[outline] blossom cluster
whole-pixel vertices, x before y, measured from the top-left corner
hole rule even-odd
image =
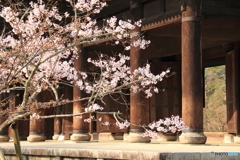
[[[122,89],[129,88],[129,86],[134,93],[142,91],[145,93],[147,98],[151,97],[153,92],[158,93],[158,88],[154,87],[158,82],[163,80],[163,79],[170,71],[169,69],[159,74],[155,75],[151,73],[149,64],[145,64],[147,65],[143,67],[140,67],[132,72],[130,70],[130,66],[126,65],[128,63],[126,62],[130,60],[130,57],[125,55],[119,54],[118,59],[115,57],[108,57],[101,55],[99,60],[92,60],[90,57],[87,61],[100,69],[101,73],[99,78],[94,80],[94,82],[90,83],[85,83],[84,86],[82,80],[76,82],[81,85],[82,89],[85,89],[87,93],[91,93],[95,92],[100,93],[116,93],[120,92]]]
[[[116,122],[116,126],[120,128],[118,129],[122,129],[127,128],[131,125],[130,124],[126,119],[124,122],[120,122],[118,121]]]
[[[109,126],[111,124],[108,122],[103,122],[102,125],[105,126]]]
[[[157,121],[153,122],[148,125],[149,129],[147,129],[143,135],[143,137],[150,137],[154,138],[157,135],[156,132],[161,132],[165,133],[170,132],[174,133],[177,132],[187,130],[188,128],[179,116],[171,116],[170,118],[160,119]]]
[[[157,88],[153,85],[156,85],[160,80],[161,82],[166,75],[171,71],[168,69],[165,71],[164,71],[157,75],[152,74],[150,69],[150,65],[148,64],[144,67],[139,68],[133,71],[132,79],[137,79],[140,83],[141,84],[133,85],[131,86],[131,90],[132,89],[134,93],[142,91],[147,95],[146,97],[148,98],[152,96],[152,92],[158,93],[158,88]]]
[[[142,137],[151,137],[153,139],[158,138],[158,135],[156,131],[149,130],[145,130],[145,131],[142,135]]]
[[[102,2],[99,0],[78,0],[75,4],[73,0],[65,0],[68,2],[75,8],[79,10],[80,12],[81,10],[81,13],[93,11],[91,12],[95,13],[99,13],[102,9],[103,7],[107,5],[106,2]]]
[[[40,115],[36,113],[33,113],[32,116],[33,119],[40,119]]]
[[[95,103],[95,104],[88,106],[90,107],[85,108],[85,112],[95,112],[97,110],[103,110],[104,108],[99,105]]]
[[[12,30],[0,36],[0,52],[1,58],[0,69],[1,75],[0,79],[1,83],[1,88],[0,93],[9,92],[11,86],[17,83],[23,86],[27,86],[31,93],[38,92],[48,89],[58,87],[58,82],[63,79],[67,79],[71,83],[75,82],[80,89],[84,89],[88,94],[96,90],[95,84],[86,82],[87,75],[83,72],[76,71],[73,65],[74,58],[78,58],[78,45],[88,43],[94,42],[102,38],[110,38],[118,43],[127,44],[127,49],[131,45],[137,47],[144,48],[151,42],[145,40],[141,37],[131,44],[128,42],[131,37],[128,30],[132,30],[137,26],[141,26],[141,21],[134,22],[130,20],[119,20],[114,16],[106,20],[103,27],[98,26],[97,21],[90,16],[99,12],[106,5],[106,1],[96,0],[65,0],[72,6],[72,10],[76,12],[74,18],[70,18],[70,13],[66,12],[63,15],[56,6],[48,6],[41,0],[35,2],[30,2],[29,7],[26,11],[14,9],[10,7],[3,7],[0,12],[0,16],[9,24]],[[107,72],[103,73],[106,81],[105,86],[110,85],[112,89],[126,73],[129,68],[123,65],[127,58],[121,57],[119,62],[112,64],[108,67],[104,64],[106,69],[110,68],[117,73],[111,76]]]
[[[83,122],[91,123],[92,120],[95,120],[95,118],[96,117],[92,116],[83,120],[85,121]]]
[[[130,20],[125,21],[121,20],[118,21],[116,17],[114,16],[106,20],[108,25],[105,29],[106,32],[108,33],[112,33],[111,37],[112,36],[114,37],[116,45],[120,43],[118,42],[122,42],[125,46],[125,50],[129,50],[131,46],[136,47],[138,47],[142,49],[144,49],[152,42],[149,40],[145,40],[143,36],[139,35],[141,33],[135,32],[130,32],[132,33],[128,32],[132,30],[136,27],[140,27],[142,22],[141,20],[134,22],[134,23]],[[136,37],[137,37],[137,39],[131,43],[129,43],[125,40],[129,37],[131,38]],[[130,45],[125,45],[127,44],[129,44]]]

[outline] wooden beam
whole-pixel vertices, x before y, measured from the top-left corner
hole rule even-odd
[[[146,17],[143,19],[143,23],[142,23],[143,25],[141,29],[141,31],[145,31],[161,27],[166,26],[171,24],[180,23],[181,21],[181,13],[178,11],[174,12],[168,13],[160,13],[156,15],[148,17]]]
[[[219,46],[211,48],[203,49],[202,53],[203,52],[202,56],[203,60],[210,59],[212,59],[226,56],[226,52],[223,50],[222,46]]]
[[[224,29],[218,28],[220,29],[214,28],[203,28],[202,38],[204,39],[208,39],[223,40],[237,41],[240,40],[240,31],[238,27],[238,29],[234,28],[230,29]]]
[[[236,41],[240,40],[240,24],[238,23],[219,22],[215,21],[213,22],[209,21],[205,21],[203,22],[202,35],[202,39],[220,40],[231,41]],[[154,30],[148,31],[149,34],[161,36],[176,37],[181,37],[181,28],[180,24],[176,24],[161,28],[159,28]]]
[[[239,22],[240,20],[240,16],[235,15],[229,16],[221,15],[223,16],[215,15],[205,15],[207,14],[203,15],[204,19],[207,20],[223,21],[234,22]]]
[[[224,16],[234,16],[238,15],[239,17],[240,13],[240,9],[235,7],[227,7],[223,5],[221,6],[208,6],[204,5],[202,9],[203,15],[205,16],[209,15]]]
[[[150,47],[148,48],[147,48],[145,52],[148,54],[148,58],[157,57],[165,57],[174,55],[181,54],[181,50],[174,49],[172,50],[167,50],[170,48],[160,48]]]

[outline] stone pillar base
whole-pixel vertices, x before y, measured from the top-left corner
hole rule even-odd
[[[143,132],[136,133],[132,132],[130,132],[128,138],[127,136],[127,140],[131,143],[150,143],[150,141],[151,141],[149,137],[142,137]]]
[[[156,137],[158,138],[153,141],[161,142],[166,141],[163,133],[161,132],[157,132],[158,137]]]
[[[106,132],[102,132],[104,133],[99,133],[99,140],[123,140],[123,133],[116,133]]]
[[[123,135],[125,134],[123,133],[114,133],[116,134],[112,134],[115,141],[116,140],[123,140],[124,139]]]
[[[102,141],[107,140],[114,140],[114,138],[111,132],[102,132],[104,133],[99,133],[99,140],[104,140]]]
[[[181,143],[188,144],[205,144],[207,139],[207,137],[201,132],[184,132],[179,136],[179,140]]]
[[[58,140],[58,139],[60,136],[60,134],[54,134],[52,137],[53,140]]]
[[[71,140],[74,141],[90,141],[91,139],[91,135],[88,133],[78,133],[76,134],[72,134],[70,137]]]
[[[234,135],[232,134],[227,133],[225,134],[224,135],[224,143],[233,143],[234,139]]]
[[[164,140],[167,141],[177,141],[178,137],[177,138],[177,133],[164,133],[163,136]]]
[[[27,136],[20,136],[19,134],[19,140],[27,140]]]
[[[30,142],[39,142],[47,140],[46,139],[46,138],[42,133],[41,135],[33,134],[34,135],[30,135],[27,137],[27,141]]]
[[[240,143],[240,136],[235,136],[234,139],[234,143]]]
[[[8,142],[10,139],[11,138],[7,135],[0,135],[0,142]]]
[[[91,140],[99,140],[99,134],[97,133],[92,133],[94,134],[90,134],[91,138]]]
[[[123,138],[124,141],[127,141],[128,139],[129,133],[124,133]]]

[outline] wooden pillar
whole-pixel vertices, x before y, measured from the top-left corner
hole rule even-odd
[[[73,135],[69,138],[73,141],[88,141],[92,138],[91,137],[89,133],[89,123],[85,122],[84,123],[84,119],[89,118],[89,114],[84,114],[81,119],[78,117],[73,117]],[[79,47],[78,57],[79,58],[75,59],[74,64],[75,69],[79,71],[84,71],[86,68],[87,54],[86,49],[82,48]],[[83,112],[85,111],[84,108],[85,108],[84,103],[87,103],[82,101],[80,102],[74,102],[73,105],[73,112],[74,114]],[[74,87],[73,90],[73,99],[78,99],[82,97],[84,97],[84,92],[82,91],[78,88]]]
[[[57,140],[62,132],[62,118],[58,117],[56,118],[54,118],[54,135],[52,137],[53,140]],[[58,106],[53,109],[55,109],[55,113],[56,115],[60,115],[61,114],[61,110],[62,106]]]
[[[18,130],[19,138],[21,140],[26,140],[29,134],[29,121],[27,120],[21,119],[23,120],[19,120],[14,123],[18,124],[16,126]],[[9,95],[11,102],[9,103],[9,107],[10,111],[14,112],[21,102],[22,97],[22,93],[24,92],[20,91],[16,91],[12,90],[14,91],[10,91]],[[13,132],[12,128],[9,127],[9,135],[12,140],[13,135],[12,134],[12,130]]]
[[[27,141],[31,142],[35,142],[44,141],[46,140],[46,137],[44,135],[44,119],[37,119],[37,120],[33,118],[32,117],[31,115],[30,117],[29,134],[28,138],[27,136]],[[40,114],[38,115],[44,116],[44,109],[40,109],[35,112]]]
[[[146,109],[148,105],[146,104],[145,95],[142,94],[144,93],[135,93],[131,92],[130,95],[130,122],[134,124],[141,125],[150,123],[149,122],[149,117],[145,115],[150,113],[146,111]],[[131,47],[130,52],[130,69],[132,73],[135,69],[136,69],[143,66],[144,61],[144,57],[143,52],[140,48]],[[132,125],[130,127],[130,131],[129,136],[128,138],[129,142],[150,142],[150,139],[141,137],[143,132],[144,132],[143,128]],[[143,9],[142,4],[141,4],[136,0],[131,0],[130,3],[131,11],[131,15],[134,19],[136,21],[142,18],[143,18]],[[136,28],[131,32],[135,35],[137,34],[140,35],[141,31],[141,28],[136,26]],[[135,36],[130,40],[132,42],[139,38],[139,36]]]
[[[8,135],[8,128],[4,128],[1,132],[0,130],[0,142],[7,142],[11,139],[10,138]],[[2,124],[6,119],[5,118],[1,118],[0,116],[0,124]]]
[[[8,135],[8,128],[4,128],[1,132],[0,130],[0,142],[7,142],[11,139],[10,138]],[[6,115],[3,117],[0,116],[0,124],[1,124],[6,120],[7,116]],[[0,94],[0,100],[3,100],[4,98],[4,94]],[[3,108],[0,108],[0,113],[2,109]]]
[[[183,120],[190,129],[186,131],[180,136],[180,142],[184,143],[197,144],[201,144],[206,142],[206,136],[203,135],[203,90],[202,60],[201,35],[201,26],[202,28],[201,21],[201,0],[186,0],[186,10],[182,12],[182,116]]]
[[[46,139],[45,135],[44,134],[44,119],[34,119],[31,115],[30,117],[29,132],[29,136],[27,137],[27,141],[32,142],[36,142],[45,141]],[[37,112],[36,113],[40,115],[40,116],[44,116],[45,114],[45,110],[43,109],[39,109],[35,111]],[[39,94],[37,100],[41,102],[42,100],[41,94],[40,96]]]
[[[66,117],[62,118],[62,134],[66,137],[64,138],[70,140],[70,135],[72,134],[73,130],[73,117]],[[73,99],[73,88],[71,86],[65,85],[63,87],[63,94],[64,94],[63,98],[66,99]],[[62,108],[63,114],[72,114],[73,112],[73,105],[72,103],[68,103],[62,106]]]

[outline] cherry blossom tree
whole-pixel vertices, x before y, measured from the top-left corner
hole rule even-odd
[[[6,121],[0,125],[0,130],[14,122],[30,115],[34,118],[50,118],[60,116],[62,117],[70,115],[55,115],[41,116],[36,113],[36,109],[57,106],[78,101],[87,101],[87,105],[84,113],[75,114],[69,116],[80,116],[83,114],[93,112],[104,112],[104,108],[97,103],[99,101],[104,102],[103,98],[110,94],[122,94],[124,89],[129,89],[135,92],[145,92],[146,98],[151,97],[153,92],[159,92],[155,85],[165,77],[169,75],[169,69],[157,75],[153,75],[150,70],[150,65],[148,64],[131,72],[127,62],[130,58],[124,54],[120,54],[115,57],[111,57],[104,54],[99,55],[99,59],[93,59],[89,58],[87,62],[98,68],[98,72],[87,72],[79,71],[74,68],[74,60],[78,58],[79,46],[89,45],[106,41],[110,41],[118,45],[123,45],[127,51],[132,47],[146,48],[150,42],[132,31],[136,26],[141,27],[141,20],[136,22],[129,20],[124,21],[118,19],[114,16],[105,20],[103,25],[99,25],[97,19],[94,19],[94,15],[100,12],[106,5],[106,1],[96,0],[66,0],[67,5],[64,12],[55,5],[39,0],[36,2],[31,2],[27,5],[23,6],[19,4],[13,7],[9,6],[1,6],[0,16],[6,25],[2,28],[2,33],[0,37],[0,94],[6,94],[12,91],[19,90],[24,92],[20,105],[16,107],[15,112],[10,113],[3,107],[9,102],[7,98],[1,101],[1,106],[0,116],[4,117],[8,112]],[[59,86],[62,84],[77,87],[87,93],[87,97],[71,100],[62,98],[58,91]],[[54,95],[54,100],[49,102],[37,102],[37,95],[49,89]],[[117,111],[113,113],[116,120],[116,126],[123,128],[127,127],[131,124],[126,120],[121,118]],[[151,123],[148,129],[160,128],[156,124]],[[136,36],[140,37],[135,41],[130,43],[130,39]],[[183,129],[181,121],[178,128],[173,131]],[[143,136],[148,136],[151,134],[146,134]]]

